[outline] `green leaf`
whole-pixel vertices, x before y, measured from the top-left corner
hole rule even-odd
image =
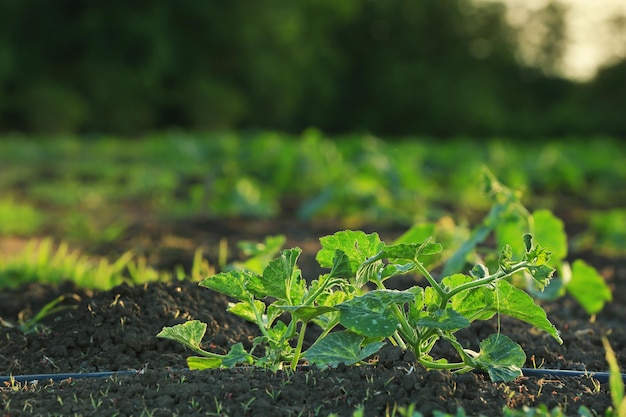
[[[528,233],[527,233],[523,235],[523,237],[525,249],[526,252],[530,252],[532,249],[532,235]]]
[[[383,269],[379,274],[381,282],[394,276],[409,273],[416,269],[416,265],[412,262],[405,264],[391,264],[385,265]]]
[[[567,236],[564,227],[563,221],[554,215],[549,209],[536,210],[532,215],[534,222],[534,239],[539,242],[545,247],[550,249],[551,253],[551,259],[557,263],[566,258],[568,253]]]
[[[228,354],[224,357],[222,361],[222,365],[228,368],[232,368],[238,364],[252,364],[254,361],[252,356],[246,352],[244,348],[242,343],[238,343],[232,346]]]
[[[351,365],[363,360],[377,352],[385,344],[381,342],[373,342],[361,347],[366,338],[348,331],[339,331],[337,332],[332,332],[325,337],[316,341],[305,353],[304,355],[308,361],[322,368],[330,366],[334,367],[341,363]]]
[[[492,334],[480,342],[480,352],[474,359],[475,364],[478,369],[487,371],[492,381],[511,381],[522,375],[521,368],[526,360],[526,355],[520,346],[505,335],[499,334]]]
[[[482,286],[458,293],[450,299],[451,307],[460,314],[471,321],[480,320],[486,320],[492,317],[495,313],[493,309],[494,299],[494,291],[490,287]],[[443,279],[441,282],[451,289],[474,280],[470,277],[462,274],[456,274]]]
[[[612,300],[612,294],[604,279],[598,273],[593,267],[580,260],[575,260],[572,265],[572,272],[570,281],[566,283],[566,288],[585,310],[589,314],[594,314],[602,310],[605,303]]]
[[[353,272],[352,272],[349,259],[345,252],[340,249],[335,250],[335,255],[332,260],[332,265],[330,273],[331,277],[344,278],[349,278],[353,276]]]
[[[444,310],[437,310],[425,317],[423,317],[417,321],[416,325],[431,328],[436,328],[445,331],[455,331],[467,327],[469,327],[470,323],[467,318],[451,308],[447,308]]]
[[[186,361],[189,369],[192,370],[197,370],[214,369],[218,368],[222,366],[222,359],[216,358],[199,357],[195,356],[190,356],[192,357],[188,357]]]
[[[410,326],[415,326],[417,321],[419,320],[422,314],[424,307],[424,289],[420,287],[416,286],[406,290],[414,293],[414,300],[409,303],[409,307],[407,315],[409,322]]]
[[[335,311],[338,309],[330,306],[277,306],[277,307],[294,315],[298,319],[304,322],[307,322],[320,315]]]
[[[545,264],[544,265],[534,266],[529,266],[528,271],[534,280],[540,290],[543,290],[550,282],[552,278],[555,271],[555,268]]]
[[[505,244],[502,249],[499,257],[498,264],[501,269],[507,273],[511,272],[513,261],[513,252],[512,248],[509,244]]]
[[[199,284],[199,286],[211,289],[233,298],[243,301],[249,300],[253,296],[247,287],[252,279],[259,276],[251,272],[247,271],[230,271],[228,272],[224,272],[214,275],[203,280]]]
[[[358,267],[367,259],[377,254],[381,249],[383,245],[377,233],[367,234],[361,231],[353,231],[348,230],[338,232],[332,235],[320,238],[322,249],[316,254],[316,259],[321,266],[331,268],[333,265],[333,260],[335,256],[336,250],[341,250],[348,257],[350,265],[351,277],[355,276]]]
[[[388,307],[392,304],[397,304],[406,303],[414,300],[415,295],[407,291],[379,290],[375,290],[335,306],[340,312],[340,323],[348,329],[356,333],[372,338],[387,337],[392,335],[397,329],[399,322],[395,315]]]
[[[228,311],[250,322],[257,323],[256,319],[257,320],[251,305],[249,302],[241,302],[234,304],[230,305],[227,310]],[[255,306],[259,314],[263,314],[266,308],[265,303],[259,300],[253,300]]]
[[[192,320],[187,322],[170,327],[164,327],[157,335],[157,337],[164,338],[176,341],[197,352],[201,350],[200,344],[206,332],[207,324],[197,320]]]
[[[487,267],[481,264],[475,264],[473,268],[469,272],[472,277],[476,279],[481,279],[486,277],[489,276],[489,271]]]
[[[298,248],[282,250],[280,256],[271,262],[265,269],[262,276],[254,280],[252,288],[258,297],[264,297],[268,296],[287,301],[290,303],[301,300],[305,290],[305,283],[302,279],[299,271],[296,267],[296,262],[302,250]]]
[[[563,343],[558,331],[554,326],[547,318],[546,313],[540,306],[536,305],[532,297],[522,290],[516,287],[504,280],[499,280],[496,285],[497,288],[494,302],[491,307],[492,311],[501,313],[523,321],[536,327],[548,333],[556,340],[560,343]]]
[[[399,259],[414,260],[420,256],[425,255],[432,255],[441,252],[442,248],[441,244],[435,243],[430,243],[430,237],[421,243],[412,243],[392,245],[390,246],[385,245],[382,250],[382,257],[392,259]]]

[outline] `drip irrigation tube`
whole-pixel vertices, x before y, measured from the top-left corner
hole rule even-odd
[[[99,378],[108,377],[116,375],[137,375],[141,373],[141,371],[112,371],[108,372],[75,373],[36,374],[26,375],[4,376],[0,376],[0,383],[15,381],[19,383],[43,380],[51,380],[57,382],[68,379],[89,378]]]
[[[113,376],[132,375],[139,375],[143,371],[132,370],[127,371],[117,371],[103,372],[79,373],[40,374],[7,376],[0,376],[0,383],[10,382],[13,381],[22,383],[43,380],[51,380],[57,382],[68,379],[89,378],[100,378]],[[529,368],[521,368],[522,372],[524,376],[539,377],[592,377],[601,383],[607,383],[609,380],[609,372],[603,372],[578,371],[570,370],[537,369]],[[622,379],[626,384],[626,374],[621,374]],[[183,369],[180,371],[188,371],[188,369]]]
[[[537,369],[531,368],[522,368],[522,372],[524,376],[543,377],[583,377],[581,376],[591,377],[602,383],[607,383],[609,380],[609,372],[576,371],[572,370]],[[626,384],[626,374],[621,374],[622,379]]]

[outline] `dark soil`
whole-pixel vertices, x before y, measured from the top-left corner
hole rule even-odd
[[[576,415],[579,407],[583,405],[601,414],[611,405],[608,386],[590,378],[522,377],[510,383],[492,383],[487,376],[475,373],[459,374],[426,370],[411,363],[412,356],[394,347],[384,347],[372,365],[321,370],[304,368],[294,372],[273,372],[249,368],[229,370],[185,371],[185,359],[190,353],[179,344],[154,336],[164,327],[195,319],[208,323],[208,330],[204,342],[206,349],[223,352],[233,343],[242,342],[247,348],[257,332],[255,327],[226,312],[227,299],[188,280],[167,283],[153,283],[135,287],[123,285],[108,291],[85,291],[68,284],[57,287],[30,285],[0,292],[0,317],[14,322],[22,312],[35,311],[60,294],[75,294],[79,299],[66,303],[74,306],[45,320],[39,332],[24,335],[16,329],[0,328],[0,367],[2,375],[138,370],[137,374],[98,378],[69,378],[59,382],[43,379],[37,383],[5,384],[0,388],[3,416],[50,415],[130,416],[217,415],[326,416],[332,413],[350,417],[357,407],[363,407],[367,416],[393,415],[394,410],[412,404],[427,417],[437,410],[454,413],[462,406],[468,415],[500,416],[504,406],[516,408],[545,404],[550,408],[561,406],[568,415]],[[560,346],[550,337],[521,322],[502,318],[501,331],[521,344],[527,354],[526,367],[599,371],[607,370],[601,338],[606,333],[623,367],[626,353],[626,261],[587,256],[586,260],[599,270],[614,290],[614,301],[592,320],[569,296],[544,305],[550,320],[560,329],[564,344]],[[162,268],[182,264],[188,268],[195,246],[208,247],[208,256],[215,262],[219,239],[227,237],[235,258],[234,243],[241,239],[261,240],[267,235],[282,233],[288,236],[287,247],[299,246],[305,250],[299,264],[306,276],[316,276],[319,270],[314,261],[319,237],[339,230],[338,225],[304,224],[287,221],[278,222],[193,220],[185,223],[137,224],[115,250],[141,247],[152,262]],[[476,323],[459,335],[464,346],[476,349],[480,340],[497,330],[497,321]],[[384,240],[399,235],[403,228],[378,230]],[[451,354],[444,346],[435,352],[441,356]],[[99,247],[103,253],[112,248]],[[174,248],[166,242],[178,242]]]

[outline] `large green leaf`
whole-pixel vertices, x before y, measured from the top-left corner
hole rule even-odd
[[[249,271],[237,271],[223,272],[204,279],[198,285],[204,287],[214,290],[230,297],[236,298],[241,301],[249,300],[252,295],[248,288],[249,282],[259,276]]]
[[[521,368],[526,360],[526,355],[520,346],[509,338],[501,334],[492,334],[480,342],[480,352],[474,359],[475,364],[478,369],[487,371],[492,381],[511,381],[522,375]]]
[[[388,307],[392,304],[400,304],[410,302],[415,299],[415,295],[408,291],[376,290],[334,306],[340,311],[340,323],[348,329],[356,333],[372,338],[388,337],[392,335],[397,329],[399,322],[393,312]]]
[[[612,300],[612,294],[604,279],[598,273],[595,269],[581,260],[575,260],[572,265],[571,279],[566,284],[566,288],[579,303],[581,304],[588,314],[595,314],[603,309],[605,302]]]
[[[201,350],[200,344],[205,334],[208,325],[198,320],[192,320],[187,322],[170,327],[164,327],[157,335],[157,337],[164,338],[176,341],[197,352]]]
[[[523,321],[545,331],[561,344],[563,342],[558,331],[554,326],[547,318],[546,313],[540,306],[536,305],[532,297],[522,290],[516,287],[504,280],[499,280],[496,285],[497,288],[494,301],[491,307],[492,311],[501,313]]]
[[[306,351],[304,355],[308,361],[322,368],[329,366],[334,367],[341,363],[351,365],[363,360],[377,352],[385,344],[381,342],[373,342],[362,346],[366,338],[348,331],[331,332],[325,337],[317,341]]]
[[[289,302],[299,302],[305,290],[305,283],[302,279],[299,272],[296,268],[296,263],[301,251],[298,247],[281,251],[280,256],[271,262],[264,270],[262,276],[253,281],[250,287],[258,297],[273,297],[282,300],[289,300]]]
[[[316,254],[316,259],[321,266],[330,268],[333,267],[333,260],[336,255],[336,250],[340,250],[348,257],[350,266],[351,277],[355,276],[358,267],[367,259],[377,254],[381,249],[383,245],[377,233],[367,234],[361,231],[353,231],[348,230],[338,232],[334,234],[320,238],[322,249]]]

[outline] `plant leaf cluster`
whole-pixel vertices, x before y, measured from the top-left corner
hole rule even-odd
[[[200,355],[188,359],[189,368],[200,369],[250,364],[276,369],[287,367],[293,369],[304,361],[322,367],[361,363],[376,353],[388,342],[414,352],[419,363],[427,368],[465,371],[476,369],[487,371],[493,380],[510,380],[520,375],[525,356],[520,346],[503,334],[492,334],[481,342],[478,353],[465,348],[456,340],[455,333],[478,320],[486,320],[498,314],[504,314],[524,321],[548,333],[561,343],[558,332],[547,318],[545,313],[527,293],[505,280],[517,272],[526,271],[542,286],[547,285],[554,271],[548,264],[550,253],[539,244],[534,244],[530,235],[524,236],[525,252],[520,258],[513,258],[511,246],[504,245],[497,268],[491,270],[485,265],[476,265],[469,274],[454,274],[437,281],[426,268],[421,260],[441,251],[441,245],[428,239],[418,243],[385,244],[376,233],[346,230],[320,238],[322,248],[316,257],[320,265],[330,270],[307,284],[296,263],[302,251],[298,248],[285,249],[259,273],[243,270],[230,270],[204,279],[199,285],[221,293],[235,300],[228,311],[258,325],[261,335],[253,340],[253,349],[246,352],[241,344],[235,344],[226,355],[211,353],[200,347],[207,325],[196,320],[163,329],[157,336],[178,341]],[[422,274],[430,285],[423,287],[417,285],[403,291],[386,288],[384,281],[407,272]],[[439,340],[452,344],[461,359],[458,363],[434,358],[430,353]],[[304,337],[309,326],[317,326],[322,330],[313,345],[304,350]],[[285,313],[289,319],[280,319]]]

